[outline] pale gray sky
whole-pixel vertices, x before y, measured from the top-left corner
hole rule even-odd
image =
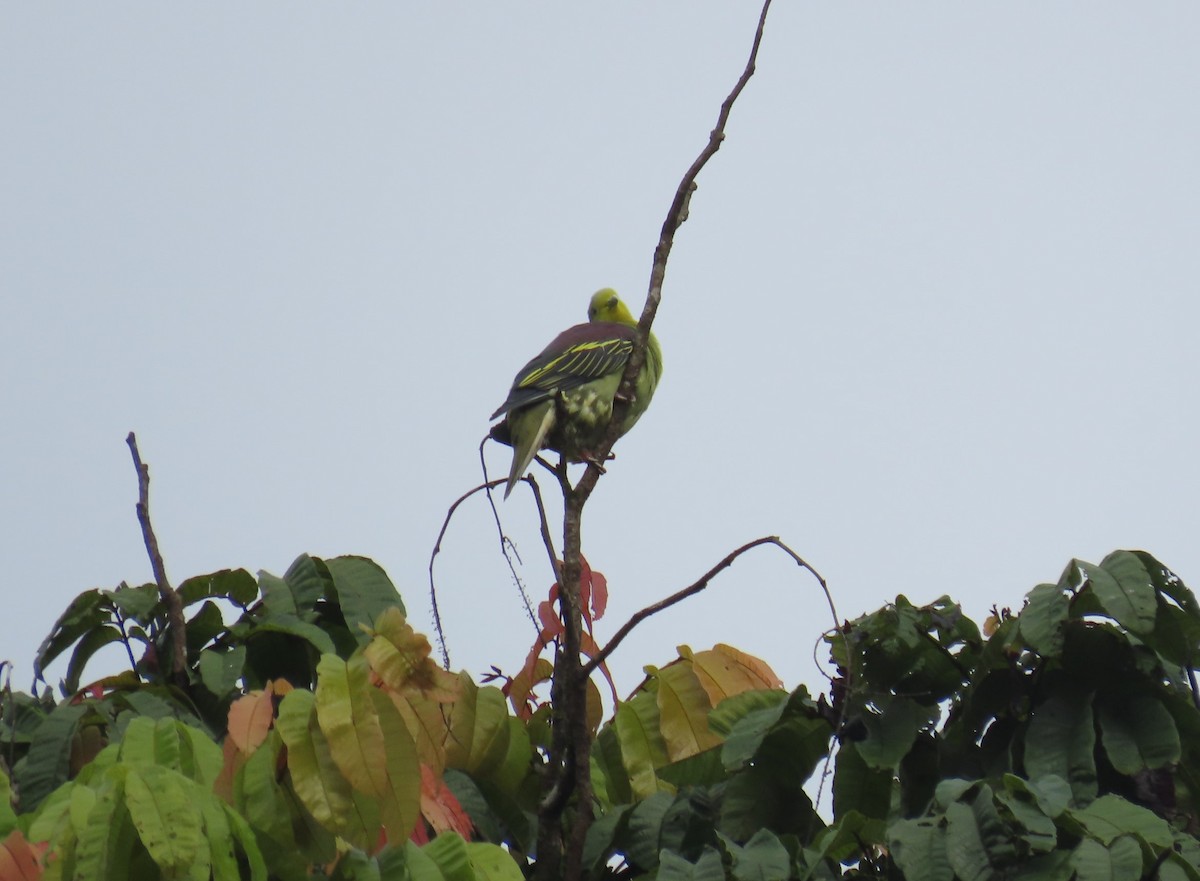
[[[281,573],[298,553],[371,555],[391,573],[418,627],[430,631],[426,562],[448,504],[480,479],[475,448],[517,368],[565,326],[584,320],[589,294],[611,284],[640,309],[658,229],[678,179],[698,151],[746,57],[757,12],[755,3],[530,4],[98,4],[7,3],[0,12],[0,411],[0,537],[7,597],[0,646],[26,688],[33,650],[77,591],[151,578],[133,510],[137,486],[123,437],[135,429],[153,473],[152,514],[173,579],[236,565]],[[919,603],[949,592],[980,618],[991,604],[1011,605],[1075,556],[1095,561],[1116,547],[1144,547],[1199,585],[1196,328],[1200,325],[1200,6],[1189,2],[781,3],[772,12],[758,67],[678,236],[657,324],[666,370],[652,410],[625,441],[588,510],[584,550],[612,587],[601,640],[637,608],[685,585],[744,540],[777,532],[828,577],[844,617],[874,609],[902,592]],[[780,555],[761,550],[722,576],[706,595],[643,626],[613,658],[621,691],[633,688],[644,664],[669,662],[677,644],[731,643],[768,660],[790,685],[822,686],[810,657],[828,617],[815,586]],[[437,569],[455,666],[517,670],[532,639],[481,500],[461,510]],[[529,588],[541,597],[550,583],[526,492],[501,509],[525,556]],[[508,449],[490,448],[492,473],[507,469]]]

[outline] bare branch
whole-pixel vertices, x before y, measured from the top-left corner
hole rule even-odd
[[[540,532],[549,558],[556,582],[561,583],[562,574],[561,563],[556,554],[549,527],[547,515],[539,486],[531,474],[522,479],[529,483],[533,492],[539,515],[540,527]]]
[[[138,476],[139,498],[136,509],[145,545],[159,592],[167,611],[168,625],[168,634],[172,644],[172,652],[170,677],[181,685],[187,683],[186,629],[182,601],[178,593],[171,588],[167,579],[164,563],[152,525],[149,512],[149,468],[141,459],[135,434],[132,430],[126,438]]]
[[[801,567],[811,573],[820,585],[832,614],[835,629],[839,621],[832,596],[823,577],[776,536],[766,536],[747,543],[731,552],[690,585],[665,598],[634,613],[626,623],[621,626],[601,651],[583,666],[584,675],[589,675],[612,654],[621,642],[644,620],[704,590],[717,575],[732,565],[735,560],[748,551],[764,545],[773,545],[783,550]]]
[[[757,58],[771,1],[765,0],[761,10],[752,46],[745,68],[732,90],[721,105],[716,124],[709,136],[708,142],[681,179],[661,229],[659,241],[654,252],[646,302],[638,324],[638,337],[618,390],[605,440],[594,452],[594,457],[575,488],[584,500],[589,496],[602,472],[600,464],[608,458],[632,401],[636,380],[644,362],[648,338],[660,301],[668,260],[673,246],[675,233],[686,219],[699,173],[718,151],[725,138],[725,131],[733,106],[755,72]]]
[[[448,510],[432,551],[428,567],[431,604],[436,634],[442,656],[445,669],[450,670],[450,661],[439,609],[433,572],[435,559],[441,551],[441,546],[451,520],[456,510],[462,503],[475,494],[506,483],[506,479],[497,479],[480,485],[473,488],[462,495],[452,504]]]

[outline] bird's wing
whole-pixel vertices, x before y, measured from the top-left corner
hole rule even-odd
[[[628,360],[636,338],[636,328],[612,322],[592,322],[575,326],[563,332],[517,374],[507,399],[493,414],[492,418],[518,407],[526,406],[549,397],[557,392],[573,388],[623,369]]]

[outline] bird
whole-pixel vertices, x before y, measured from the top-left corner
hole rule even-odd
[[[595,461],[591,453],[603,442],[616,395],[637,336],[637,322],[613,288],[603,288],[590,297],[587,322],[566,329],[518,372],[505,401],[489,418],[505,417],[490,431],[490,437],[513,447],[513,459],[504,494],[506,500],[540,448],[555,450],[571,462]],[[627,433],[648,408],[663,370],[662,352],[654,333],[649,335],[644,362],[634,384],[633,398],[617,436]]]

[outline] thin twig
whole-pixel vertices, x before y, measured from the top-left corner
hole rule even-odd
[[[488,484],[488,476],[484,448],[489,438],[485,437],[481,442],[479,448],[479,456],[487,498],[494,520],[499,538],[501,549],[528,616],[536,631],[540,629],[533,605],[509,553],[515,556],[518,564],[523,565],[519,552],[513,542],[504,531],[491,488]]]
[[[462,495],[452,504],[448,510],[432,550],[428,567],[431,605],[434,619],[435,630],[445,669],[450,670],[450,661],[439,609],[433,572],[435,559],[441,551],[441,546],[451,520],[458,507],[471,496],[481,491],[487,490],[505,483],[506,479],[497,479],[480,485],[473,488]]]
[[[126,438],[138,476],[139,496],[136,511],[157,586],[167,611],[168,625],[168,636],[172,643],[172,656],[170,676],[183,686],[187,682],[186,628],[181,597],[168,583],[163,560],[151,522],[149,511],[149,467],[142,461],[137,444],[135,433],[131,431]]]

